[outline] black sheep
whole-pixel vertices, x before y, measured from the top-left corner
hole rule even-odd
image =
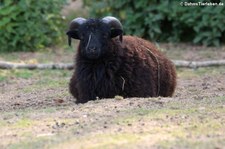
[[[78,39],[80,40],[75,61],[75,70],[69,85],[71,94],[76,98],[76,103],[84,103],[97,98],[112,98],[116,95],[120,95],[124,97],[141,97],[172,96],[176,86],[176,73],[175,68],[171,61],[166,58],[152,43],[140,38],[132,36],[123,36],[123,31],[122,26],[119,20],[113,17],[107,17],[100,19],[92,19],[76,18],[71,22],[69,31],[67,32],[69,43],[71,45],[71,38]],[[118,36],[120,38],[114,38]]]

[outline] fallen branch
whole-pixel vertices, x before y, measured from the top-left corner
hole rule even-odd
[[[0,69],[73,69],[74,65],[71,63],[58,63],[42,64],[30,64],[18,63],[14,63],[10,62],[0,61]]]
[[[16,63],[1,61],[0,62],[0,69],[69,69],[69,70],[73,69],[74,66],[73,63],[59,63],[41,64],[32,64]],[[221,60],[203,61],[190,61],[176,60],[172,60],[176,67],[193,68],[204,67],[221,66],[225,66],[225,60]]]
[[[177,60],[173,60],[173,62],[177,68],[178,67],[192,68],[205,67],[220,66],[225,66],[225,60],[219,60],[203,61],[189,61]]]

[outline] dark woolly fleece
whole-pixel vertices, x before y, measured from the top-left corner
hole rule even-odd
[[[123,42],[121,43],[117,37],[109,41],[109,49],[107,49],[107,54],[103,57],[97,60],[91,60],[85,59],[81,56],[79,48],[75,59],[75,70],[70,82],[70,91],[72,95],[76,98],[76,103],[84,103],[97,98],[112,98],[116,95],[120,95],[124,97],[150,97],[163,96],[165,97],[173,95],[176,85],[176,71],[174,66],[171,61],[164,56],[153,44],[143,39],[137,37],[131,36],[123,36]],[[160,90],[158,95],[158,89]],[[160,84],[157,82],[160,81]]]

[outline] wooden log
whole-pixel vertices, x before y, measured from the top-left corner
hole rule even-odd
[[[0,61],[0,69],[36,69],[68,69],[70,70],[74,68],[74,64],[72,63],[56,63],[38,64],[33,64],[15,63],[3,61]],[[193,69],[201,67],[212,67],[221,66],[225,66],[225,60],[220,60],[202,61],[192,61],[176,60],[172,60],[176,67],[181,68],[179,67],[188,68],[193,68]]]
[[[218,60],[202,61],[192,61],[176,60],[172,60],[176,67],[181,67],[192,68],[196,69],[194,68],[204,67],[221,66],[225,66],[225,60]]]
[[[30,64],[16,63],[1,61],[0,62],[0,69],[73,69],[74,66],[73,63],[57,63],[41,64]]]

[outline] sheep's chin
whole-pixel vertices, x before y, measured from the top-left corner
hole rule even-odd
[[[86,57],[87,58],[91,60],[94,60],[99,59],[100,55],[97,53],[93,54],[87,54]]]

